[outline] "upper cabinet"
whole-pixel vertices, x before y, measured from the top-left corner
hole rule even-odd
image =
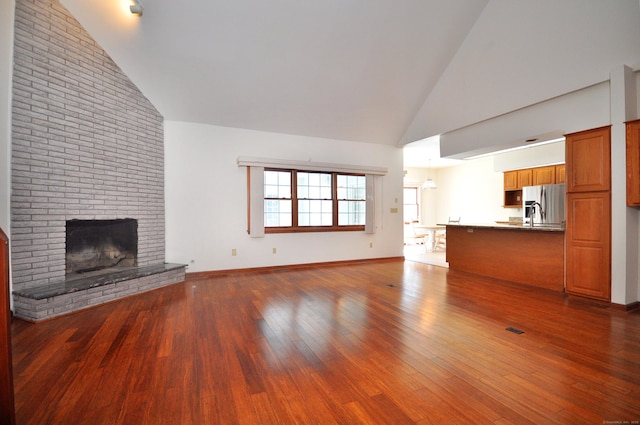
[[[626,157],[627,179],[627,206],[640,206],[640,119],[626,123]]]
[[[519,190],[523,187],[532,185],[532,169],[524,169],[522,170],[516,170],[504,172],[504,190]]]
[[[517,170],[518,188],[518,189],[522,189],[525,186],[530,186],[533,184],[532,181],[532,170],[530,169],[524,169],[522,170]]]
[[[522,187],[527,186],[549,184],[564,183],[565,179],[565,164],[557,165],[515,170],[504,172],[504,207],[511,208],[522,208]]]
[[[514,190],[518,190],[518,182],[517,171],[513,170],[515,171],[512,171],[504,172],[504,190],[507,191]]]
[[[566,181],[568,193],[602,191],[610,190],[611,186],[610,134],[609,127],[605,127],[571,134],[570,138],[571,142],[566,144]]]
[[[561,184],[566,182],[566,177],[565,164],[555,165],[555,170],[556,184]]]
[[[545,167],[539,167],[532,169],[532,177],[533,185],[539,185],[556,184],[556,166],[547,166]]]

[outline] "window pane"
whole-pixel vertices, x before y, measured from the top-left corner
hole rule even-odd
[[[291,200],[264,200],[264,223],[265,227],[271,227],[292,226],[292,221]]]
[[[333,224],[332,201],[330,200],[298,200],[298,226],[330,226]]]
[[[338,225],[365,225],[366,209],[366,205],[365,201],[338,201]]]
[[[279,198],[279,190],[278,186],[265,184],[264,191],[265,192],[264,197],[267,198]]]
[[[309,184],[309,173],[303,172],[298,172],[297,175],[297,181],[298,187],[303,186],[308,186]]]
[[[264,198],[275,198],[279,199],[286,198],[291,198],[291,172],[287,171],[280,171],[264,170],[264,179],[265,183],[264,188]]]
[[[301,199],[331,199],[332,195],[332,175],[325,173],[317,173],[297,172],[297,196]]]
[[[320,188],[320,198],[323,199],[331,199],[332,197],[332,189],[330,185],[328,186],[324,186]]]
[[[311,199],[318,199],[321,197],[320,194],[320,187],[316,186],[312,186],[308,188],[308,197]]]
[[[278,197],[281,198],[291,198],[291,189],[290,185],[286,185],[288,186],[279,186],[278,189]]]
[[[320,184],[320,175],[316,173],[310,174],[306,173],[309,175],[309,183],[307,183],[311,186],[319,186]]]
[[[277,185],[278,183],[278,176],[279,172],[273,171],[265,171],[264,174],[264,178],[265,184],[270,185]]]
[[[366,176],[338,175],[337,182],[337,187],[338,199],[359,200],[366,200]]]
[[[419,220],[418,188],[412,187],[404,187],[403,190],[403,219],[405,223],[414,221]]]
[[[333,216],[332,211],[333,213],[332,201],[328,200],[330,201],[320,201],[322,202],[321,207],[322,211],[321,216],[321,225],[325,226],[329,226],[333,225]]]

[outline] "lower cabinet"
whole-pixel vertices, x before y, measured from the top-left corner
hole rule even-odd
[[[566,292],[570,294],[585,296],[610,302],[611,294],[611,207],[610,191],[596,192],[572,193],[567,194],[566,259]]]

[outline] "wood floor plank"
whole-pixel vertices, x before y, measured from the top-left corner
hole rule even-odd
[[[45,424],[323,424],[576,424],[640,420],[640,313],[623,313],[558,293],[408,261],[387,261],[234,274],[184,282],[37,324],[13,320],[12,335],[16,414],[18,425]],[[520,336],[505,329],[511,326],[525,331]]]

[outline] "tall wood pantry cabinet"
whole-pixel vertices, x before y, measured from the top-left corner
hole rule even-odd
[[[630,206],[640,207],[640,120],[637,120],[626,123],[626,151],[627,185],[627,205]]]
[[[610,126],[566,135],[566,177],[567,203],[566,240],[566,293],[585,296],[601,300],[610,301],[611,293],[611,175]]]

